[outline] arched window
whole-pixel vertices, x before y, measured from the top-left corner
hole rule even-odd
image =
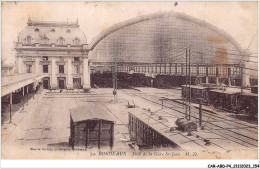
[[[79,45],[80,41],[81,40],[77,37],[75,37],[73,41],[74,46],[75,45]]]
[[[39,29],[37,28],[33,31],[38,32],[39,32]]]
[[[32,37],[28,35],[26,38],[26,44],[31,44],[32,42]]]
[[[41,40],[42,40],[42,44],[47,44],[49,40],[47,36],[44,35]]]
[[[55,29],[51,29],[51,32],[55,32]]]
[[[65,41],[66,40],[62,37],[61,37],[57,39],[58,44],[60,45],[64,45]]]
[[[71,33],[71,30],[69,29],[66,30],[67,33]]]

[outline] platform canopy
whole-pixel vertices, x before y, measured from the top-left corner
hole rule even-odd
[[[43,78],[48,76],[50,74],[42,73],[27,73],[23,74],[19,74],[7,76],[0,77],[2,78],[1,85],[1,97],[2,97],[23,87],[29,84],[39,81]]]
[[[73,122],[78,122],[90,120],[102,120],[111,121],[115,121],[113,117],[109,114],[111,114],[107,108],[103,105],[99,103],[88,103],[88,104],[74,108],[70,109],[71,119],[72,117]]]

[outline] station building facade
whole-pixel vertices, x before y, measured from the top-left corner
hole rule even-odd
[[[25,73],[48,73],[48,76],[43,79],[43,87],[49,89],[90,89],[90,60],[88,57],[89,48],[88,50],[87,39],[83,31],[79,27],[78,21],[74,22],[47,22],[33,21],[29,18],[28,21],[27,26],[18,34],[17,41],[14,48],[16,52],[16,73],[20,74]]]

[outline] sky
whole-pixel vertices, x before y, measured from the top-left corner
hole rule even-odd
[[[27,22],[29,17],[33,20],[44,21],[65,21],[74,22],[78,19],[80,27],[86,35],[89,44],[97,36],[103,31],[117,23],[143,15],[159,12],[173,11],[182,13],[205,21],[225,31],[229,34],[240,44],[242,48],[247,49],[255,55],[257,55],[258,49],[258,36],[253,37],[256,34],[258,26],[258,6],[257,1],[253,2],[179,2],[176,6],[174,1],[170,2],[2,2],[1,6],[2,18],[1,22],[2,30],[2,38],[1,45],[2,49],[1,54],[2,60],[5,64],[14,65],[15,53],[12,49],[13,47],[13,42],[17,40],[18,33],[23,30],[23,28],[27,26]],[[252,40],[251,46],[249,45]]]

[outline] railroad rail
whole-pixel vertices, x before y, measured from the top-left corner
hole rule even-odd
[[[234,117],[233,120],[231,118],[226,116],[225,118],[222,117],[218,115],[203,111],[203,117],[210,118],[216,121],[211,122],[213,121],[207,121],[203,120],[203,122],[208,124],[206,128],[210,129],[210,132],[214,133],[227,139],[249,148],[254,148],[258,147],[257,130],[257,126],[251,125],[241,122],[234,121]],[[164,103],[164,107],[175,111],[181,114],[185,114],[185,113],[182,106],[179,105],[183,105],[182,103],[176,102],[172,102],[171,104],[167,103]],[[155,97],[154,99],[148,99],[147,97],[141,96],[139,95],[142,94],[142,95],[145,93],[130,93],[124,90],[121,90],[129,94],[131,94],[138,97],[157,105],[161,105],[161,101],[156,96],[148,94],[150,97]],[[243,126],[238,126],[233,124],[234,129],[240,129],[240,132],[233,131],[231,130],[233,129],[221,127],[224,125],[232,125],[227,122],[238,124]],[[256,136],[256,138],[251,137],[244,134],[240,134],[241,130],[245,130],[246,133],[250,133],[254,132]],[[199,119],[193,114],[190,116],[194,119]],[[221,124],[215,124],[212,122],[218,122]],[[177,107],[175,106],[179,106],[179,107],[175,108]],[[250,130],[250,128],[252,129],[254,130]],[[224,137],[227,136],[229,137]]]

